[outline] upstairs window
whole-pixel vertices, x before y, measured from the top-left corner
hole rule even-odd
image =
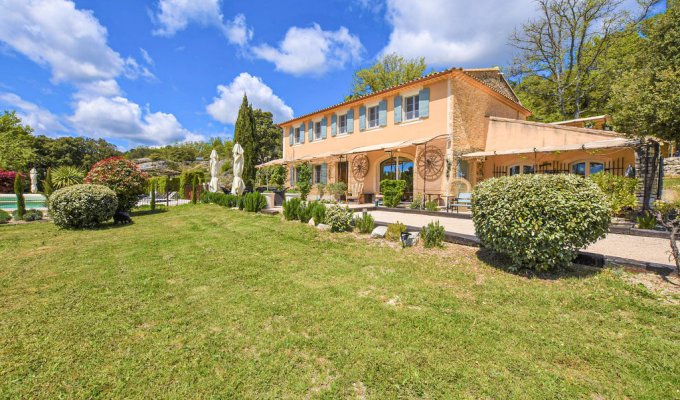
[[[374,128],[379,126],[379,106],[376,106],[368,108],[368,128]]]
[[[302,133],[299,127],[298,127],[294,129],[294,144],[298,144],[302,143]]]
[[[338,118],[338,133],[341,134],[346,134],[347,132],[347,116],[345,113],[344,115],[340,115]]]
[[[414,95],[416,96],[405,97],[404,114],[404,120],[406,121],[420,118],[419,111],[419,95]]]
[[[322,130],[321,122],[315,122],[314,125],[314,140],[321,140],[322,138],[321,130]]]

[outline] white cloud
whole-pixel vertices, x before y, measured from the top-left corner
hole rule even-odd
[[[277,70],[295,75],[311,74],[320,76],[329,70],[342,68],[349,62],[359,62],[364,49],[358,37],[350,33],[347,28],[342,27],[336,31],[325,31],[316,23],[310,28],[291,27],[287,32],[282,42],[280,42],[278,48],[265,44],[253,47],[252,51],[255,57],[269,61],[275,64]]]
[[[451,66],[470,65],[487,66],[506,63],[512,50],[507,44],[509,35],[514,28],[535,15],[535,3],[531,0],[502,1],[494,0],[477,0],[472,7],[469,2],[462,0],[431,0],[427,1],[395,0],[387,0],[388,21],[393,27],[389,42],[381,53],[397,53],[408,58],[424,56],[428,65],[439,66]]]
[[[61,0],[0,0],[0,40],[5,42],[14,50],[23,54],[40,65],[48,66],[52,72],[52,79],[56,82],[68,81],[79,82],[114,78],[124,71],[125,65],[123,58],[106,44],[107,31],[89,11],[77,10],[73,2]]]
[[[148,109],[143,111],[139,105],[119,96],[114,98],[100,97],[79,100],[75,106],[75,113],[68,119],[79,132],[100,137],[124,139],[137,143],[153,145],[158,145],[181,141],[197,136],[183,127],[172,113],[152,112]]]
[[[60,118],[46,109],[41,107],[34,103],[25,100],[13,93],[6,92],[0,94],[0,104],[4,104],[13,107],[17,109],[17,115],[22,121],[22,123],[27,124],[33,128],[36,133],[43,134],[52,135],[56,133],[65,131],[65,128],[60,121]]]
[[[293,118],[293,110],[282,99],[275,95],[272,89],[263,82],[261,78],[253,76],[244,72],[238,76],[228,85],[217,85],[218,97],[214,98],[212,103],[207,106],[207,112],[217,121],[227,124],[234,124],[245,92],[250,103],[256,108],[271,112],[273,115],[274,122],[281,122]]]
[[[140,48],[140,52],[142,55],[142,57],[147,64],[153,66],[155,63],[153,59],[148,52],[144,48]]]
[[[154,17],[156,24],[160,26],[152,32],[156,35],[168,37],[174,36],[178,32],[187,28],[190,23],[194,23],[203,26],[212,26],[220,29],[231,43],[243,46],[252,38],[253,30],[247,27],[245,16],[242,14],[235,15],[234,19],[225,23],[221,8],[222,0],[159,0],[157,12]]]

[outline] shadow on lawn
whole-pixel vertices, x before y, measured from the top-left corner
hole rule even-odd
[[[504,255],[485,248],[480,248],[476,253],[479,260],[492,267],[514,275],[529,278],[534,278],[546,280],[555,280],[567,278],[584,278],[598,274],[603,270],[600,268],[577,264],[573,264],[569,267],[551,271],[539,272],[524,268],[515,270],[509,268],[512,264],[511,259]]]
[[[153,210],[146,208],[138,209],[134,210],[130,213],[130,217],[134,217],[141,216],[156,214],[168,212],[167,208],[163,207],[159,207],[154,210]]]

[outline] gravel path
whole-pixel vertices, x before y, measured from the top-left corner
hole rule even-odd
[[[608,234],[605,238],[586,248],[585,251],[611,256],[674,266],[673,262],[669,260],[669,241],[665,239],[616,234]],[[472,220],[446,217],[441,218],[434,216],[382,211],[371,211],[369,212],[378,222],[391,223],[398,221],[411,226],[423,226],[432,221],[439,220],[440,224],[449,232],[474,235],[474,226]]]

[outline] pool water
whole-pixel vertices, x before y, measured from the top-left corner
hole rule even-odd
[[[42,209],[47,208],[46,200],[47,200],[45,196],[40,194],[24,194],[26,209]],[[5,210],[12,210],[16,209],[16,195],[12,194],[0,194],[0,209]]]

